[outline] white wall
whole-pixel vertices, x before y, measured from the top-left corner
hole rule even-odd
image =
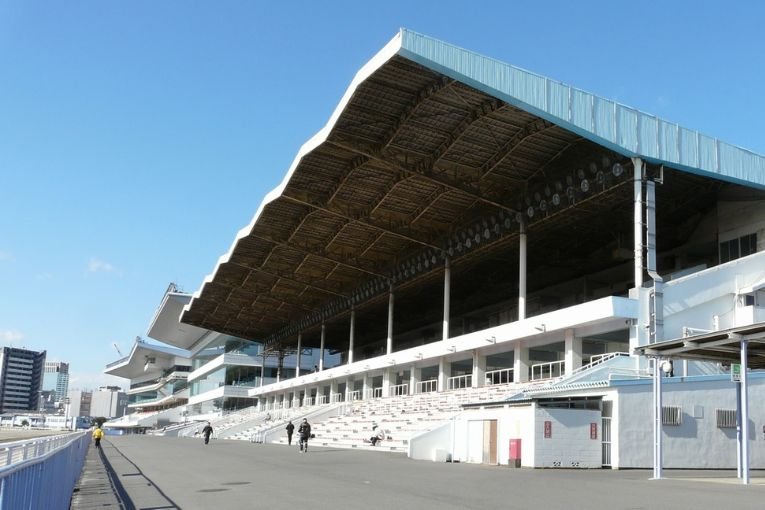
[[[719,316],[719,329],[726,329],[736,325],[736,295],[739,290],[753,285],[765,279],[765,251],[764,251],[669,282],[664,286],[664,339],[678,338],[683,336],[683,326],[710,330],[714,329],[714,316]]]
[[[412,459],[438,461],[445,461],[448,453],[451,452],[453,422],[450,421],[432,430],[422,433],[410,438],[409,445],[408,456]]]
[[[453,458],[457,461],[464,462],[469,462],[470,440],[483,442],[482,423],[486,420],[497,420],[497,464],[502,465],[507,465],[509,461],[509,445],[511,439],[522,439],[521,449],[522,467],[534,467],[534,406],[530,404],[526,406],[506,408],[484,409],[469,409],[459,415],[455,421],[454,444]],[[481,431],[479,437],[470,438],[470,423],[481,423],[477,427]]]
[[[534,416],[535,424],[534,434],[536,447],[533,467],[590,468],[600,468],[602,464],[601,448],[601,412],[596,410],[545,408],[536,407]],[[550,422],[551,434],[547,439],[544,435],[546,421]],[[591,426],[594,422],[597,431],[596,438],[591,440]]]
[[[700,381],[696,378],[692,381],[682,383],[681,378],[664,378],[663,393],[663,406],[680,406],[682,410],[682,426],[663,426],[664,467],[673,468],[736,469],[736,442],[735,429],[721,429],[716,426],[716,409],[735,409],[735,384],[721,377],[714,377],[707,381]],[[612,465],[619,468],[650,468],[653,464],[652,449],[653,439],[652,416],[652,387],[650,383],[620,387],[611,430],[618,433],[618,444],[612,445]],[[765,439],[762,432],[765,421],[765,410],[761,404],[765,398],[765,378],[750,376],[750,464],[752,468],[765,468]],[[618,449],[618,455],[613,454]]]

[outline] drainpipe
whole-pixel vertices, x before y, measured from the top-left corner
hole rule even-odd
[[[525,219],[522,218],[520,224],[519,249],[519,287],[518,310],[518,320],[522,320],[526,318],[526,294],[527,260],[527,243],[526,224]]]
[[[448,339],[449,335],[450,305],[450,258],[446,256],[445,261],[444,286],[443,309],[443,325],[442,340],[445,341]]]

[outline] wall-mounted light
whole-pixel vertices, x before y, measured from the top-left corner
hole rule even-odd
[[[497,337],[493,336],[489,338],[484,339],[487,341],[487,342],[492,344],[496,343],[496,338]]]

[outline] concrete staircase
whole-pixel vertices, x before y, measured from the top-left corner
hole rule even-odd
[[[437,393],[427,393],[354,402],[347,405],[342,415],[328,418],[320,422],[312,422],[312,431],[316,437],[309,443],[313,446],[347,448],[404,453],[408,452],[409,439],[418,434],[431,430],[448,420],[460,411],[463,403],[499,400],[507,395],[518,391],[515,384],[491,386],[482,388],[469,388]],[[376,424],[385,431],[386,439],[373,446],[367,442],[374,433],[372,427]],[[275,443],[287,445],[286,436],[282,435]],[[293,445],[298,440],[296,435],[293,439]]]

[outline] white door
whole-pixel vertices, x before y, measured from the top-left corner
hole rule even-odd
[[[484,442],[483,438],[484,430],[484,421],[468,421],[468,444],[467,461],[470,463],[483,463],[483,458]]]

